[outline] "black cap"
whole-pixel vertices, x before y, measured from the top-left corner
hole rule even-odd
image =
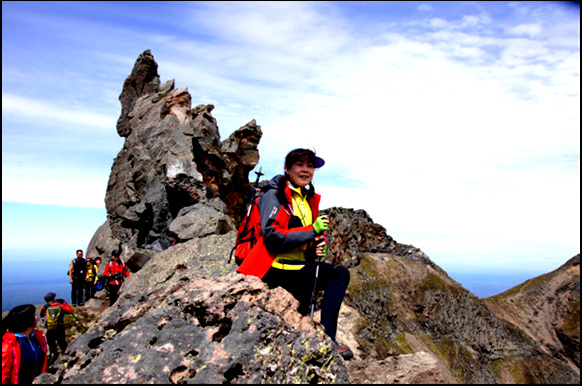
[[[118,250],[113,250],[112,252],[112,256],[119,257],[120,255],[120,251]]]
[[[44,296],[44,300],[48,303],[54,301],[54,300],[56,297],[56,293],[52,292],[49,292]]]

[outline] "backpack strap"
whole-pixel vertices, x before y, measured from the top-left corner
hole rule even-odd
[[[124,272],[127,272],[127,267],[125,263],[121,260],[120,260],[122,267],[120,275],[120,281],[123,282],[125,281],[125,277]],[[109,267],[109,271],[111,275],[112,271],[112,270],[114,262],[112,261],[111,261],[108,263]],[[109,282],[112,279],[108,279]]]

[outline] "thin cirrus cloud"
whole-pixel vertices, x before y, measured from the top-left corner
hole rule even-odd
[[[85,130],[93,130],[97,129],[105,131],[109,131],[114,126],[116,121],[111,115],[95,112],[88,111],[82,108],[72,109],[46,100],[30,98],[25,97],[8,93],[2,93],[2,112],[6,119],[25,120],[28,122],[43,122],[53,124],[69,125],[77,132]]]

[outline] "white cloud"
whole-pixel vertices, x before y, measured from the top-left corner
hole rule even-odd
[[[44,205],[58,205],[68,207],[105,208],[104,199],[107,186],[107,179],[98,179],[91,176],[58,177],[50,176],[16,176],[14,175],[6,176],[3,170],[2,181],[2,187],[11,187],[8,189],[2,189],[2,201],[7,202],[30,203]]]
[[[433,7],[429,4],[424,3],[420,5],[419,5],[417,9],[420,11],[425,12],[433,10]]]
[[[525,35],[531,37],[535,37],[540,35],[542,31],[542,26],[538,24],[520,24],[520,25],[513,27],[507,28],[507,32],[510,34],[521,35]]]
[[[45,124],[51,123],[65,123],[75,125],[76,129],[82,131],[89,128],[95,128],[103,130],[109,130],[116,125],[116,118],[111,116],[86,110],[59,105],[45,100],[28,98],[9,93],[2,92],[2,108],[3,120],[7,118],[30,122],[32,121],[41,122]]]

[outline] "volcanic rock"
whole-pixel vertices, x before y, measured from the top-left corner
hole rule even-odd
[[[190,237],[181,232],[180,236],[170,230],[171,223],[176,220],[183,208],[196,206],[195,210],[202,209],[211,199],[218,198],[225,203],[220,227],[222,232],[233,230],[244,214],[244,202],[250,191],[247,174],[258,162],[257,146],[262,133],[260,128],[253,119],[234,133],[221,144],[217,122],[211,114],[213,105],[201,105],[191,109],[191,96],[187,89],[175,89],[173,79],[161,85],[156,64],[151,52],[147,50],[139,56],[130,76],[125,80],[120,99],[122,111],[117,124],[118,135],[125,137],[124,146],[115,159],[112,167],[105,200],[108,216],[107,222],[113,239],[118,239],[121,244],[160,252],[173,244],[177,237],[182,242]],[[102,245],[91,245],[98,251],[107,248]],[[215,211],[218,205],[209,204]]]
[[[34,382],[41,383],[347,383],[580,383],[579,358],[579,256],[556,271],[523,284],[497,297],[481,300],[452,279],[419,248],[397,242],[363,210],[331,208],[324,211],[330,218],[328,261],[349,266],[351,279],[338,322],[338,341],[354,351],[354,358],[346,366],[317,322],[297,314],[295,299],[281,288],[270,290],[260,280],[234,273],[236,266],[227,263],[250,189],[247,173],[259,162],[258,145],[262,132],[254,119],[221,142],[217,123],[210,113],[215,106],[200,104],[191,110],[191,97],[186,89],[175,89],[173,80],[160,85],[157,65],[147,50],[138,59],[120,94],[122,109],[116,130],[126,140],[113,165],[106,195],[108,220],[96,233],[87,250],[109,255],[112,249],[121,249],[132,274],[123,284],[118,301],[71,343],[60,362]]]

